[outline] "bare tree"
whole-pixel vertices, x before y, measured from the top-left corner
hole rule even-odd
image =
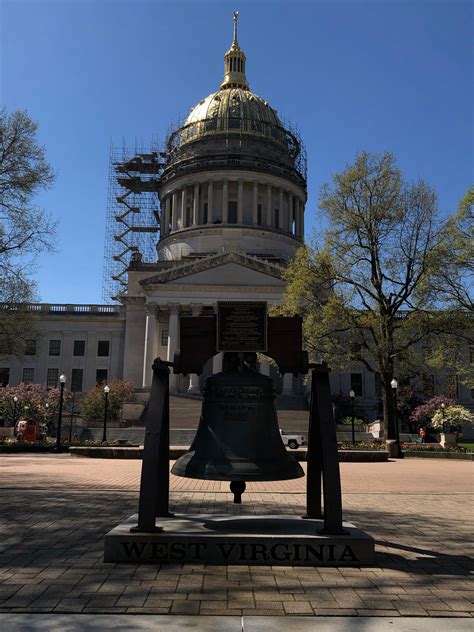
[[[0,302],[2,306],[0,314],[0,353],[14,353],[21,345],[21,341],[32,337],[33,320],[27,309],[27,304],[36,298],[36,286],[29,276],[36,256],[41,251],[52,250],[55,236],[56,224],[46,212],[34,204],[33,199],[38,192],[51,186],[54,180],[54,173],[45,158],[44,149],[38,142],[36,136],[37,124],[31,120],[26,112],[19,111],[9,114],[3,108],[0,112]]]

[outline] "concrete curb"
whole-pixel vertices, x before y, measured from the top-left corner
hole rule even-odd
[[[95,446],[73,446],[69,448],[70,455],[93,458],[122,459],[142,459],[143,447],[121,447],[109,446],[105,447]],[[339,450],[339,461],[343,462],[382,462],[388,460],[388,452],[381,450]],[[188,452],[189,448],[184,446],[170,446],[170,457],[173,461]],[[306,449],[287,450],[297,461],[307,461],[307,453]]]

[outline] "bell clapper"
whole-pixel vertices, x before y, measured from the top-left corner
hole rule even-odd
[[[237,504],[241,504],[242,500],[241,501],[241,497],[244,492],[246,488],[246,483],[242,481],[231,481],[230,485],[230,489],[231,491],[234,495],[234,503]]]

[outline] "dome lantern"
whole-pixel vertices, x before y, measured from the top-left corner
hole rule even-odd
[[[230,49],[225,53],[224,60],[224,79],[220,87],[222,91],[229,88],[240,88],[245,90],[249,90],[249,85],[247,81],[245,73],[246,57],[244,53],[240,48],[237,37],[237,28],[239,12],[235,11],[233,14],[234,27],[233,34],[233,40]]]

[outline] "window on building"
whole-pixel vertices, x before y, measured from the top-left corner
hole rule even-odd
[[[2,367],[1,369],[0,367],[0,387],[4,387],[8,386],[9,382],[10,373],[10,369],[6,367]]]
[[[30,384],[34,382],[34,368],[23,368],[22,381],[25,384]]]
[[[447,396],[452,399],[457,399],[458,397],[458,380],[456,375],[451,375],[447,377]]]
[[[29,356],[35,356],[36,354],[36,340],[27,340],[25,343],[25,350],[24,355]]]
[[[424,375],[423,378],[423,395],[428,399],[434,397],[434,375]]]
[[[85,354],[85,340],[74,340],[73,349],[73,355],[76,356],[84,356]]]
[[[262,226],[262,204],[257,204],[257,224],[260,226]]]
[[[362,396],[362,374],[360,373],[351,373],[351,390],[353,390],[356,396]]]
[[[58,386],[59,376],[59,369],[55,368],[48,368],[47,371],[47,386],[50,387],[54,388]]]
[[[274,223],[275,221],[275,228],[278,229],[280,228],[280,222],[279,213],[279,209],[276,208],[274,212],[275,218]]]
[[[109,341],[105,340],[107,341],[98,341],[98,348],[97,355],[100,356],[104,357],[109,356],[109,349],[110,345]]]
[[[83,369],[79,369],[75,368],[77,369],[72,369],[71,380],[71,391],[75,393],[82,392],[83,388]]]
[[[207,202],[203,204],[203,224],[206,224],[208,221],[208,204]]]
[[[237,222],[237,202],[235,201],[229,201],[228,204],[228,222],[231,224],[236,224]]]
[[[186,210],[186,227],[187,227],[191,226],[192,222],[192,213],[191,208],[189,205]]]
[[[96,372],[96,383],[99,384],[106,383],[108,378],[108,370],[106,369],[97,369]]]
[[[59,356],[61,353],[61,340],[50,340],[49,343],[49,356]]]
[[[161,345],[163,346],[167,346],[168,344],[168,330],[164,329],[162,329],[161,332]]]

